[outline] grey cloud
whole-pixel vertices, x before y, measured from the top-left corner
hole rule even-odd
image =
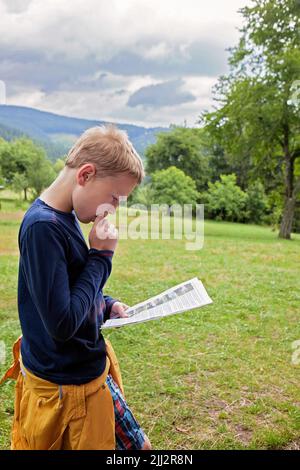
[[[26,11],[32,0],[3,0],[3,2],[6,6],[8,12],[15,13],[20,13]]]
[[[119,89],[121,90],[117,90],[115,93],[115,95],[120,96],[121,96],[127,93],[125,89]]]
[[[103,69],[117,74],[130,75],[148,74],[160,78],[164,78],[187,74],[198,75],[214,76],[225,73],[227,69],[226,54],[222,46],[213,42],[207,41],[197,41],[188,46],[184,52],[180,51],[178,46],[166,57],[163,60],[147,58],[130,51],[121,51],[109,60],[101,64]]]
[[[73,60],[67,60],[63,57],[58,57],[46,58],[41,51],[36,51],[32,52],[26,51],[16,51],[6,48],[1,48],[0,56],[4,58],[0,61],[0,79],[7,83],[8,94],[15,86],[30,87],[36,87],[47,93],[59,90],[82,90],[86,91],[90,89],[96,90],[102,87],[102,81],[106,78],[107,74],[103,73],[95,80],[86,82],[85,77],[93,74],[99,71],[99,63],[90,57],[84,58],[80,62]]]
[[[0,55],[2,59],[0,63],[0,79],[6,81],[9,94],[15,85],[36,87],[46,93],[50,93],[57,90],[72,91],[94,91],[106,89],[108,84],[104,82],[108,72],[125,77],[136,75],[149,75],[162,80],[174,79],[179,76],[194,75],[216,76],[226,71],[226,56],[221,46],[212,43],[208,42],[194,42],[182,53],[175,45],[173,51],[164,60],[145,58],[133,52],[124,50],[116,54],[108,61],[101,61],[93,52],[79,60],[60,54],[53,54],[50,58],[43,50],[39,49],[32,51],[16,49],[12,46],[0,48]],[[104,71],[96,80],[85,80],[85,77],[93,75],[100,70]],[[145,40],[140,46],[143,50],[156,44]]]
[[[127,105],[131,107],[135,107],[141,105],[145,107],[149,107],[158,108],[164,106],[174,106],[179,104],[197,100],[196,97],[192,94],[188,92],[181,91],[180,88],[184,82],[182,79],[177,79],[164,82],[159,84],[147,86],[142,87],[130,96]]]

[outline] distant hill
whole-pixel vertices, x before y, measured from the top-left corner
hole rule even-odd
[[[14,138],[17,138],[22,136],[23,134],[21,131],[7,127],[7,126],[0,124],[0,136],[6,140],[10,141],[11,140]]]
[[[49,158],[53,161],[57,158],[63,156],[69,149],[78,136],[86,129],[93,126],[105,124],[106,121],[91,120],[69,117],[25,107],[5,105],[0,105],[0,136],[7,140],[26,135],[43,146],[47,152]],[[119,128],[126,131],[129,137],[139,154],[143,158],[146,147],[156,141],[156,133],[161,132],[168,132],[170,128],[160,127],[147,128],[130,124],[123,124],[115,123]]]

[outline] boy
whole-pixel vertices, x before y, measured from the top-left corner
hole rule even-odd
[[[107,221],[106,215],[117,208],[120,196],[128,196],[144,177],[143,165],[125,133],[114,126],[90,128],[83,133],[68,154],[64,168],[56,179],[31,205],[24,216],[19,233],[20,258],[18,284],[18,307],[22,333],[20,355],[21,370],[17,378],[15,402],[15,409],[11,449],[151,449],[150,442],[133,416],[124,399],[121,380],[113,376],[112,369],[118,367],[116,358],[108,353],[106,344],[100,330],[101,324],[108,318],[126,315],[127,305],[107,295],[103,295],[102,290],[111,272],[113,255],[116,248],[118,233],[114,226]],[[84,223],[94,222],[89,237],[89,249],[86,244],[78,220]]]

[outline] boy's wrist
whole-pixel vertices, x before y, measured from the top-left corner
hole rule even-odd
[[[90,248],[89,250],[89,254],[94,255],[92,254],[103,256],[112,257],[114,255],[114,251],[113,250],[105,249],[101,249],[101,250],[94,248]]]
[[[105,317],[106,319],[110,319],[110,316],[112,308],[115,303],[119,301],[118,299],[112,298],[111,297],[108,299],[106,299],[105,304],[106,302]]]

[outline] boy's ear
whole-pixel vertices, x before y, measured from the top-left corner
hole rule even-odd
[[[95,167],[93,164],[88,163],[81,167],[81,168],[79,172],[80,174],[79,178],[84,181],[86,181],[90,180],[93,174],[96,174]]]

